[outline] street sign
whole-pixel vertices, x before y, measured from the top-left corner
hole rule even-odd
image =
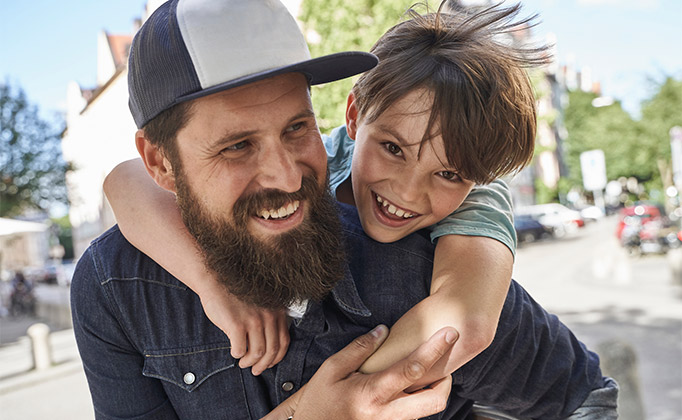
[[[602,150],[592,150],[581,153],[580,158],[584,189],[588,191],[600,191],[606,187],[607,180],[604,154]]]
[[[673,182],[678,188],[682,187],[682,127],[678,126],[674,126],[669,131],[671,146],[671,151],[673,175]]]

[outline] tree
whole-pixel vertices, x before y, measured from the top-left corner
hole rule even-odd
[[[416,2],[408,0],[330,0],[323,2],[316,0],[303,0],[299,19],[303,24],[303,30],[307,37],[312,56],[317,57],[338,52],[351,50],[368,51],[371,47],[386,30],[400,21],[406,10]],[[322,132],[328,132],[333,128],[344,123],[346,99],[353,84],[352,78],[320,86],[313,87],[312,96],[319,127]]]
[[[592,101],[598,96],[592,92],[573,91],[569,93],[569,104],[565,111],[565,123],[568,133],[568,137],[564,144],[565,162],[569,170],[569,179],[571,186],[582,187],[582,177],[580,163],[580,154],[585,151],[599,149],[604,150],[607,175],[607,179],[613,180],[623,176],[628,177],[633,176],[642,181],[650,180],[654,176],[655,163],[651,163],[650,156],[641,154],[642,144],[647,141],[642,136],[640,127],[627,112],[623,110],[619,102],[615,102],[610,106],[596,107],[592,105]]]
[[[36,106],[30,105],[22,88],[14,88],[7,83],[0,83],[0,181],[0,217],[19,215],[29,209],[47,211],[53,203],[68,203],[65,181],[65,174],[69,167],[63,160],[61,154],[60,136],[61,128],[40,118]]]
[[[659,182],[655,186],[666,187],[672,185],[672,171],[671,152],[669,132],[673,126],[682,126],[682,81],[667,77],[664,82],[657,86],[657,91],[651,99],[644,101],[642,108],[641,131],[648,141],[641,145],[642,153],[657,165]]]
[[[579,158],[581,152],[600,148],[605,154],[607,178],[611,180],[621,177],[635,177],[640,182],[645,184],[648,190],[658,189],[671,184],[671,156],[669,134],[670,128],[676,125],[682,126],[682,82],[669,77],[657,86],[654,95],[643,103],[641,120],[635,121],[623,110],[618,102],[605,107],[593,107],[592,102],[596,95],[588,92],[574,91],[569,93],[569,104],[565,111],[565,121],[569,136],[564,146],[566,153],[566,163],[570,171],[569,181],[574,186],[582,186]]]

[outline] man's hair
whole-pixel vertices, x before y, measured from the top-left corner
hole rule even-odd
[[[480,183],[487,183],[501,176],[519,171],[532,160],[536,129],[536,118],[534,93],[525,68],[548,63],[547,47],[530,48],[516,47],[509,42],[510,34],[520,28],[527,29],[535,16],[517,22],[513,21],[520,9],[520,4],[505,9],[498,5],[480,10],[452,10],[443,2],[438,12],[421,15],[412,9],[407,12],[409,19],[392,27],[378,40],[371,50],[380,60],[378,66],[362,75],[352,89],[360,119],[367,123],[373,122],[392,105],[415,89],[427,88],[434,98],[427,129],[421,142],[422,147],[439,128],[442,134],[448,163],[454,166],[462,177]]]
[[[142,128],[145,134],[146,139],[153,145],[160,149],[163,154],[170,162],[173,168],[174,172],[181,169],[182,165],[179,153],[177,149],[177,133],[188,123],[192,113],[192,101],[187,102],[182,102],[167,109],[151,120]]]

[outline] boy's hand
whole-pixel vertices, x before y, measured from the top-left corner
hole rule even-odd
[[[284,310],[274,311],[261,308],[245,303],[229,293],[223,286],[216,283],[215,287],[203,292],[201,296],[202,305],[207,317],[227,335],[231,344],[231,355],[237,359],[241,359],[238,364],[242,368],[252,367],[252,374],[259,375],[265,370],[280,362],[286,353],[289,343],[289,338],[287,320]]]

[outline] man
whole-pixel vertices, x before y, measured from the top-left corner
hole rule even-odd
[[[175,0],[161,6],[141,28],[131,47],[129,71],[130,107],[139,130],[135,141],[149,171],[160,186],[175,191],[189,229],[206,248],[217,248],[228,257],[244,262],[242,285],[252,301],[266,305],[311,299],[305,315],[292,323],[289,352],[279,364],[257,378],[238,368],[223,334],[204,316],[198,296],[129,244],[115,227],[96,240],[80,260],[72,285],[74,327],[98,418],[260,418],[311,380],[298,405],[295,418],[362,418],[415,418],[443,410],[450,384],[446,378],[427,390],[408,395],[400,392],[418,379],[451,347],[457,333],[444,330],[405,360],[379,375],[361,375],[353,373],[386,334],[382,327],[322,363],[349,342],[381,322],[388,325],[428,294],[433,248],[427,238],[416,234],[386,246],[365,237],[353,208],[338,206],[347,257],[337,252],[343,247],[334,203],[326,193],[325,157],[309,98],[308,86],[349,76],[374,66],[375,58],[363,53],[345,53],[310,60],[305,43],[294,21],[279,2],[246,0]],[[503,312],[500,332],[489,349],[456,373],[454,392],[440,418],[463,418],[475,399],[535,417],[576,408],[602,380],[595,358],[554,318],[550,318],[514,283]],[[272,219],[256,217],[262,210],[285,208],[288,216]],[[551,347],[540,347],[545,334],[552,334]],[[387,274],[384,268],[392,266],[410,268]],[[527,387],[514,386],[516,377],[529,382]],[[282,281],[261,284],[270,275]]]

